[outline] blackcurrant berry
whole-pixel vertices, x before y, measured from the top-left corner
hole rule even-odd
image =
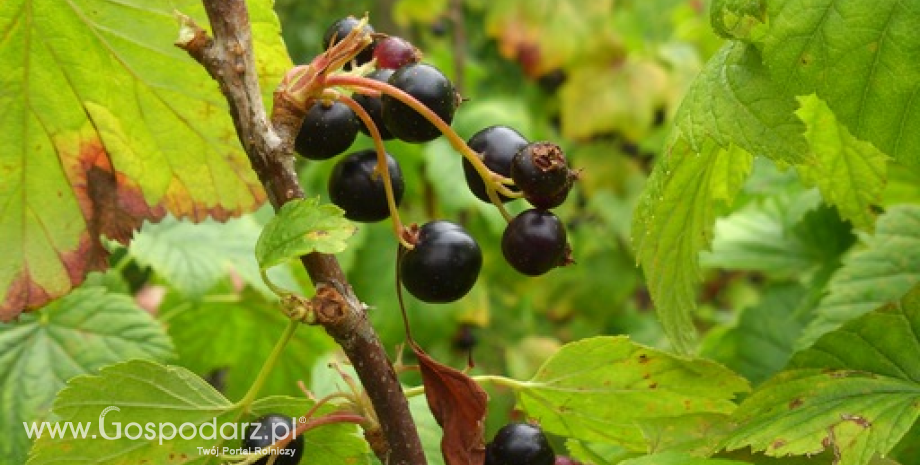
[[[575,178],[575,174],[568,168],[565,154],[559,146],[550,142],[541,141],[530,143],[519,151],[512,159],[510,174],[516,185],[523,192],[526,199],[533,205],[538,208],[546,209],[555,207],[564,200]]]
[[[323,160],[336,156],[349,148],[356,138],[360,125],[359,120],[352,109],[339,101],[327,102],[316,101],[310,108],[305,116],[301,127],[295,139],[294,146],[297,153],[306,158],[314,160]]]
[[[429,222],[418,228],[414,248],[403,253],[399,263],[399,267],[402,283],[408,292],[420,300],[431,303],[443,303],[455,301],[466,295],[475,283],[482,265],[482,252],[476,241],[460,225],[447,221],[439,220]]]
[[[495,456],[494,451],[493,443],[490,442],[485,445],[485,458],[484,465],[502,465]]]
[[[371,96],[363,94],[356,94],[352,97],[358,104],[362,106],[369,115],[380,133],[382,140],[389,140],[394,138],[387,128],[383,121],[382,114],[382,105],[380,96]],[[365,77],[386,83],[395,70],[379,68],[365,76]],[[360,125],[359,130],[370,137],[370,133],[363,121],[359,119]]]
[[[348,16],[338,20],[328,27],[323,36],[323,45],[324,49],[328,49],[347,35],[358,26],[360,20],[352,16]],[[376,44],[372,42],[357,55],[354,60],[359,66],[368,62],[373,58],[373,51]],[[369,35],[375,33],[374,28],[369,24],[365,24],[364,29]],[[347,63],[344,67],[345,71],[351,69],[351,65]]]
[[[296,429],[292,418],[277,414],[270,414],[252,421],[245,427],[242,448],[251,453],[267,448]],[[272,456],[276,457],[274,465],[295,465],[299,463],[304,449],[304,440],[302,436],[297,436],[283,448],[274,454],[267,455],[254,463],[258,465],[266,465]]]
[[[374,49],[373,56],[376,60],[376,68],[391,69],[395,70],[407,64],[420,62],[422,56],[421,51],[408,41],[399,37],[393,36],[389,36],[377,41]]]
[[[510,177],[511,163],[513,156],[529,143],[519,132],[507,126],[498,125],[486,128],[476,133],[467,141],[467,145],[478,154],[483,163],[492,171],[506,177]],[[476,171],[471,163],[464,158],[463,163],[464,174],[469,189],[476,197],[485,202],[492,203],[488,197],[483,179]],[[499,195],[499,199],[503,202],[507,202],[511,198]]]
[[[435,67],[424,63],[413,63],[397,69],[387,82],[412,96],[431,110],[447,124],[451,124],[458,102],[458,96],[451,81]],[[411,108],[390,95],[385,94],[381,97],[383,120],[389,131],[398,138],[407,142],[418,143],[430,141],[438,137],[441,133],[431,122]]]
[[[375,169],[377,162],[376,150],[370,149],[352,153],[337,162],[332,171],[328,183],[328,191],[331,201],[345,211],[345,217],[354,221],[365,222],[377,222],[390,216],[386,199],[384,179]],[[397,162],[390,154],[386,154],[387,165],[392,185],[395,202],[398,206],[404,192],[404,184],[402,172]]]
[[[567,264],[567,236],[565,228],[561,221],[553,213],[544,210],[530,209],[519,214],[506,226],[502,238],[502,252],[507,262],[520,273],[531,276],[535,276],[543,274],[555,267]]]
[[[538,426],[525,423],[511,423],[502,427],[495,435],[492,442],[492,452],[498,464],[505,465],[554,465],[555,455],[545,435]]]

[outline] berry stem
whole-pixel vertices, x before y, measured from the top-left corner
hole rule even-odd
[[[513,390],[519,391],[532,386],[532,383],[525,381],[520,381],[515,379],[497,375],[479,375],[469,377],[480,385],[488,383],[509,388]],[[411,388],[405,389],[404,393],[407,398],[411,398],[420,395],[424,394],[425,390],[424,384]]]
[[[245,395],[240,401],[236,403],[236,407],[242,407],[246,410],[250,406],[267,380],[269,374],[277,363],[283,350],[292,338],[296,330],[300,324],[299,321],[289,320],[287,325],[282,334],[277,341],[271,352],[261,368],[256,378]]]
[[[363,107],[350,97],[345,95],[340,95],[337,99],[350,107],[366,126],[371,136],[377,156],[377,162],[376,171],[383,179],[387,205],[390,215],[394,232],[401,245],[409,249],[415,247],[405,241],[403,232],[405,228],[401,221],[396,203],[384,145],[379,130],[371,117]]]
[[[387,83],[359,76],[343,75],[331,75],[326,78],[325,82],[326,86],[341,86],[350,88],[354,90],[368,89],[391,96],[405,104],[429,120],[445,137],[454,149],[469,161],[484,182],[490,199],[501,212],[506,221],[510,221],[512,217],[506,210],[496,194],[501,194],[515,199],[523,195],[507,188],[505,178],[498,182],[494,179],[497,175],[484,164],[476,152],[472,150],[460,136],[432,110],[407,93]]]

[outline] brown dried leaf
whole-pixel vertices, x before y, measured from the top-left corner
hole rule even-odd
[[[484,425],[488,396],[484,390],[466,374],[436,361],[415,344],[411,343],[412,348],[418,358],[426,396],[429,407],[434,417],[443,430],[441,449],[446,465],[481,465],[485,462]]]

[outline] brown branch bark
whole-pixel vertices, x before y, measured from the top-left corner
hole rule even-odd
[[[203,0],[212,29],[213,38],[187,18],[183,18],[178,46],[184,49],[203,66],[218,83],[228,103],[238,137],[273,206],[277,210],[287,201],[304,196],[293,166],[293,140],[303,117],[303,112],[277,100],[270,120],[264,109],[254,61],[249,15],[244,0]],[[367,319],[364,307],[354,293],[334,256],[315,253],[300,257],[317,289],[317,299],[323,303],[316,310],[317,320],[342,348],[353,365],[374,407],[385,441],[385,445],[371,444],[383,463],[403,465],[424,465],[426,461],[408,405],[391,363],[374,330]],[[374,437],[373,431],[367,435]]]

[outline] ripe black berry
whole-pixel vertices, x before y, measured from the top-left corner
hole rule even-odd
[[[553,213],[544,210],[530,209],[521,213],[507,225],[502,238],[502,252],[507,262],[520,273],[531,276],[535,276],[543,274],[555,267],[563,265],[567,262],[567,235],[563,224]]]
[[[431,303],[445,303],[460,299],[472,288],[475,283],[482,265],[482,253],[476,241],[460,226],[451,222],[439,220],[426,223],[418,229],[414,248],[403,253],[399,263],[399,267],[402,283],[408,292],[420,300]]]
[[[496,433],[491,444],[492,454],[499,465],[554,465],[555,455],[541,429],[537,426],[525,423],[511,423],[504,426]]]
[[[550,142],[533,142],[521,149],[512,159],[510,174],[516,185],[523,192],[526,199],[535,207],[545,209],[552,208],[559,205],[566,197],[575,177],[574,173],[569,170],[564,152],[559,146]]]
[[[242,448],[253,454],[260,449],[266,449],[276,442],[294,431],[295,427],[292,418],[277,414],[270,414],[251,421],[245,428]],[[304,449],[304,440],[302,436],[297,436],[282,449],[274,454],[267,455],[255,462],[255,465],[266,465],[272,456],[276,457],[274,465],[295,465],[299,463]]]
[[[490,442],[485,445],[485,458],[484,465],[502,465],[495,456],[494,451],[494,447],[492,442]]]
[[[363,94],[354,94],[353,99],[366,110],[378,129],[383,140],[389,140],[395,137],[390,133],[383,121],[382,114],[382,104],[380,96],[370,96]],[[365,77],[386,83],[395,70],[379,68],[365,76]],[[365,124],[359,118],[360,126],[359,130],[370,137],[370,133]]]
[[[467,141],[467,145],[473,150],[478,153],[480,158],[491,171],[506,177],[510,177],[511,163],[513,156],[529,143],[522,135],[511,127],[499,125],[486,128],[476,133]],[[471,192],[482,201],[490,203],[483,180],[473,167],[464,157],[463,162],[464,173],[467,184]],[[507,202],[511,198],[499,195],[499,199],[503,202]]]
[[[330,175],[328,186],[328,191],[331,201],[345,211],[345,217],[354,221],[365,222],[377,222],[390,216],[386,198],[384,180],[375,170],[377,159],[375,150],[370,149],[352,153],[336,163]],[[386,154],[388,169],[393,188],[394,198],[398,206],[404,192],[404,184],[402,172],[396,160],[391,155]]]
[[[400,68],[389,78],[388,83],[412,96],[430,109],[446,123],[451,124],[458,102],[458,97],[451,81],[435,67],[422,63],[413,63]],[[430,141],[438,137],[441,133],[435,126],[420,114],[390,95],[385,94],[381,97],[383,120],[389,131],[398,138],[407,142],[418,143]]]
[[[316,101],[310,108],[305,116],[301,127],[295,139],[294,146],[297,153],[306,158],[314,160],[323,160],[336,156],[349,148],[356,138],[360,125],[359,120],[352,109],[339,101],[327,102]]]
[[[328,49],[347,35],[358,26],[360,20],[352,16],[348,16],[337,21],[328,27],[323,36],[323,45],[324,49]],[[371,43],[358,54],[354,60],[359,66],[368,62],[373,58],[373,51],[376,43]],[[364,29],[369,35],[375,33],[374,28],[369,24],[365,24]],[[344,67],[345,71],[351,69],[351,65],[347,63]]]
[[[374,49],[373,56],[376,60],[376,68],[381,68],[394,70],[411,63],[416,63],[420,61],[422,56],[421,52],[407,40],[394,36],[389,36],[377,41]]]

